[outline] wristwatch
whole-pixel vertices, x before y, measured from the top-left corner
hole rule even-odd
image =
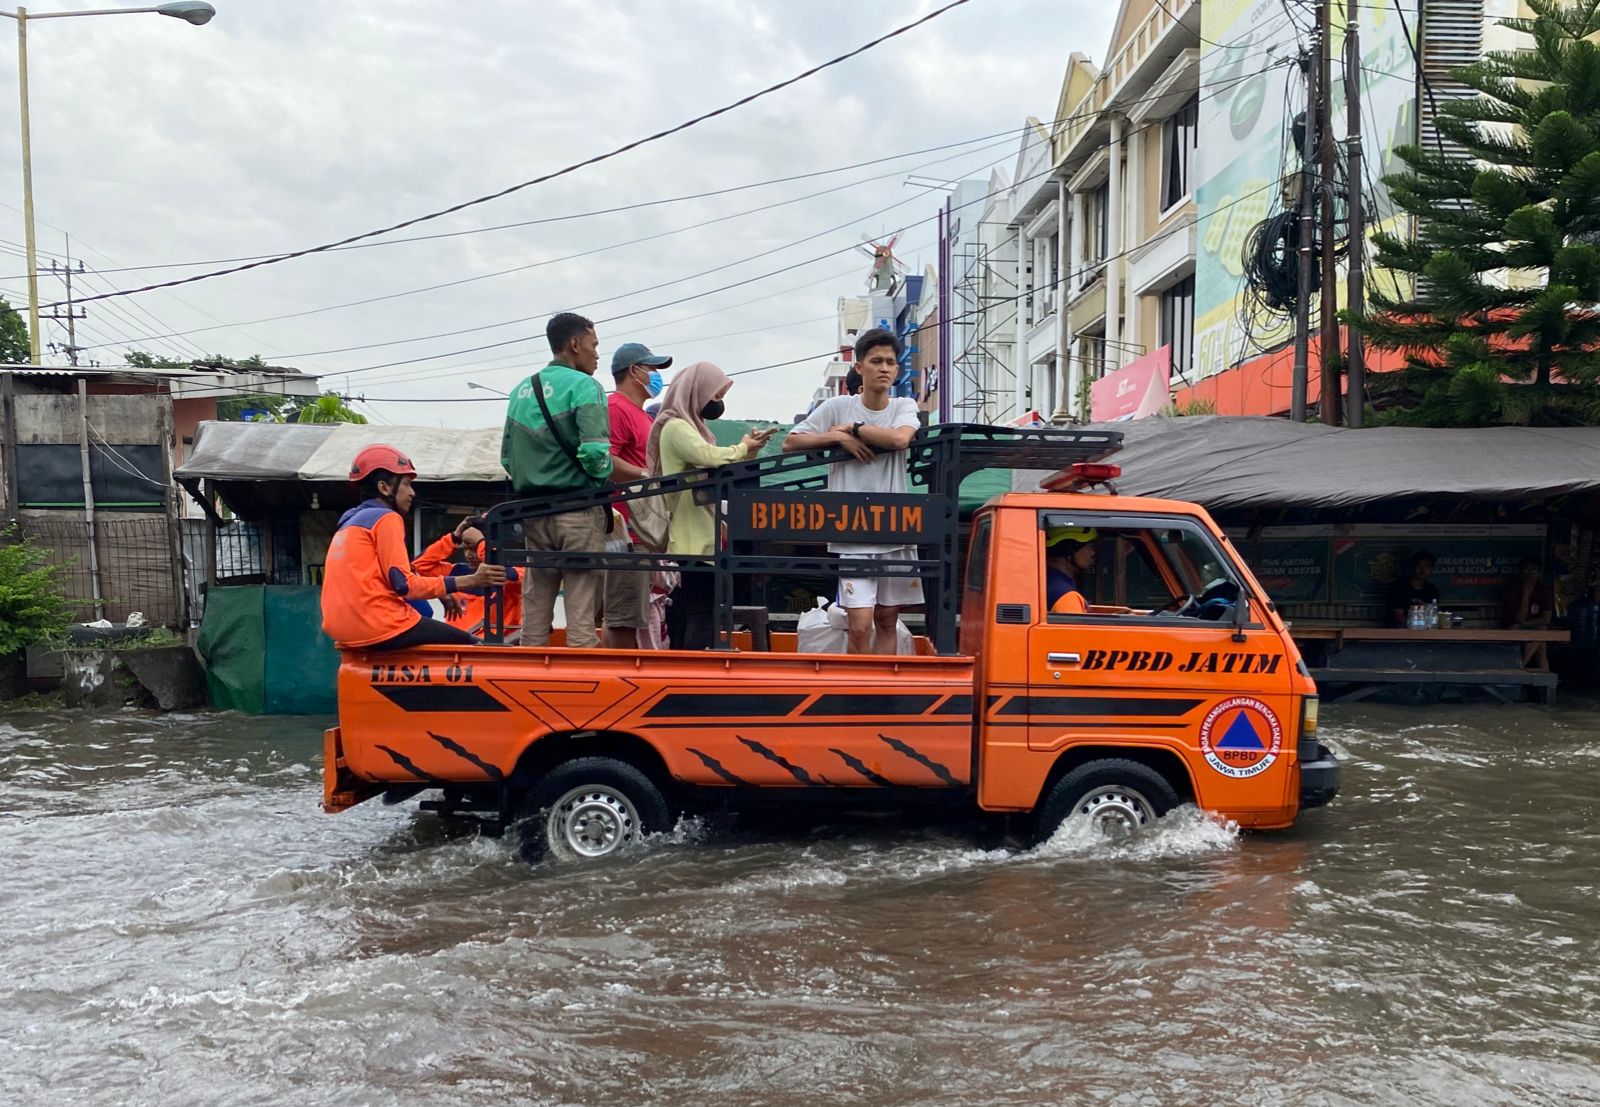
[[[865,423],[858,421],[853,424],[850,430],[850,434],[857,439],[861,439],[861,429]]]

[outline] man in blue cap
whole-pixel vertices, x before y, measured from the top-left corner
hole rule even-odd
[[[613,480],[621,483],[646,477],[646,448],[652,422],[643,405],[661,394],[665,386],[661,372],[672,365],[672,357],[656,355],[643,343],[629,342],[619,347],[611,358],[615,386],[608,399],[611,432],[610,445]],[[608,572],[603,597],[603,622],[607,648],[640,648],[639,631],[648,626],[651,573],[631,571]],[[627,519],[625,503],[617,509]]]

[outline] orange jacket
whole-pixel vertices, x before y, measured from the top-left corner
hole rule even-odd
[[[423,576],[468,575],[471,570],[466,564],[453,562],[457,549],[453,532],[444,535],[428,546],[412,563],[412,571]],[[464,591],[457,596],[464,607],[461,615],[446,615],[446,621],[482,637],[486,614],[486,606],[483,593]],[[522,598],[520,575],[515,567],[508,566],[503,602],[505,627],[509,629],[521,626]],[[478,552],[481,559],[486,544],[480,542]]]
[[[339,648],[357,648],[382,642],[412,628],[422,617],[407,600],[439,598],[456,590],[454,577],[427,577],[413,574],[406,550],[404,519],[390,507],[376,499],[363,502],[343,515],[327,555],[321,598],[324,631]]]

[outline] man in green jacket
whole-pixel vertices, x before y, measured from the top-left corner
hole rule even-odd
[[[553,355],[551,364],[525,381],[511,395],[503,437],[501,460],[519,497],[535,497],[608,485],[612,467],[607,402],[603,387],[593,378],[598,366],[598,344],[593,322],[575,313],[560,313],[550,319],[545,332]],[[548,646],[556,598],[564,589],[568,647],[593,649],[600,644],[596,629],[603,570],[529,569],[523,593],[523,644]],[[531,550],[601,553],[605,545],[608,509],[596,507],[529,520],[525,525],[526,546]]]

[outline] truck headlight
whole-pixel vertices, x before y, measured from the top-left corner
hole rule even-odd
[[[1319,698],[1315,696],[1305,696],[1302,701],[1298,749],[1298,758],[1301,764],[1317,760],[1319,755],[1319,745],[1317,738],[1319,707]]]

